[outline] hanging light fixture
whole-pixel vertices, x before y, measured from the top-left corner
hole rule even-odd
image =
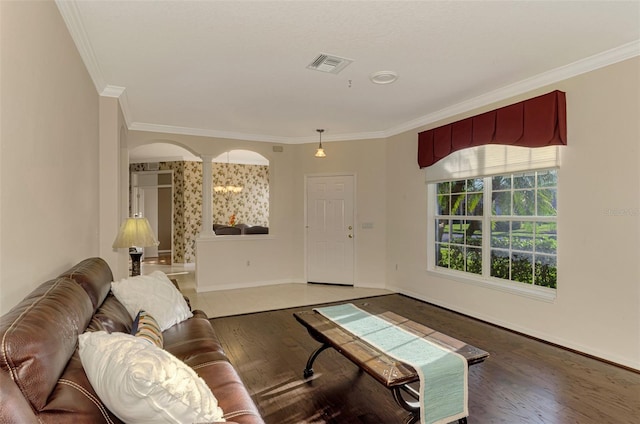
[[[316,129],[316,130],[319,134],[319,146],[314,156],[317,158],[322,158],[326,157],[326,155],[322,146],[322,134],[324,131],[324,129]]]
[[[227,167],[225,173],[226,181],[226,185],[216,185],[214,188],[214,192],[223,194],[228,200],[232,194],[237,194],[243,191],[243,186],[236,186],[231,183],[229,176],[229,169],[230,163],[229,156],[229,152],[227,152]]]

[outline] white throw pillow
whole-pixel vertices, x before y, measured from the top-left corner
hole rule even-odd
[[[207,385],[192,369],[174,356],[158,347],[126,333],[109,333],[100,331],[83,333],[79,338],[79,353],[82,364],[92,386],[103,403],[120,419],[128,424],[165,423],[204,423],[224,420],[216,399]]]
[[[112,291],[115,296],[125,307],[133,319],[140,310],[145,310],[154,317],[163,331],[180,322],[193,316],[183,296],[166,275],[161,271],[155,271],[150,274],[126,278],[111,284]]]

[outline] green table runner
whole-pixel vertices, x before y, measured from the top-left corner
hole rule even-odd
[[[388,355],[415,368],[420,378],[420,420],[422,424],[447,423],[468,416],[467,362],[464,357],[452,351],[413,334],[380,317],[371,314],[349,303],[341,305],[319,308],[314,310],[338,324],[346,330]]]

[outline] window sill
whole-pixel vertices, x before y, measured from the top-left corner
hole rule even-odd
[[[490,289],[497,290],[525,297],[536,300],[550,303],[554,303],[557,296],[557,289],[551,289],[551,288],[511,282],[502,280],[475,278],[468,276],[468,274],[454,271],[427,270],[427,273],[432,276]]]

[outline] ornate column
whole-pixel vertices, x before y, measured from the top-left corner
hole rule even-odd
[[[202,173],[203,177],[202,196],[202,225],[199,237],[213,237],[216,235],[213,231],[213,211],[212,207],[213,199],[212,165],[213,155],[201,155],[202,161]]]

